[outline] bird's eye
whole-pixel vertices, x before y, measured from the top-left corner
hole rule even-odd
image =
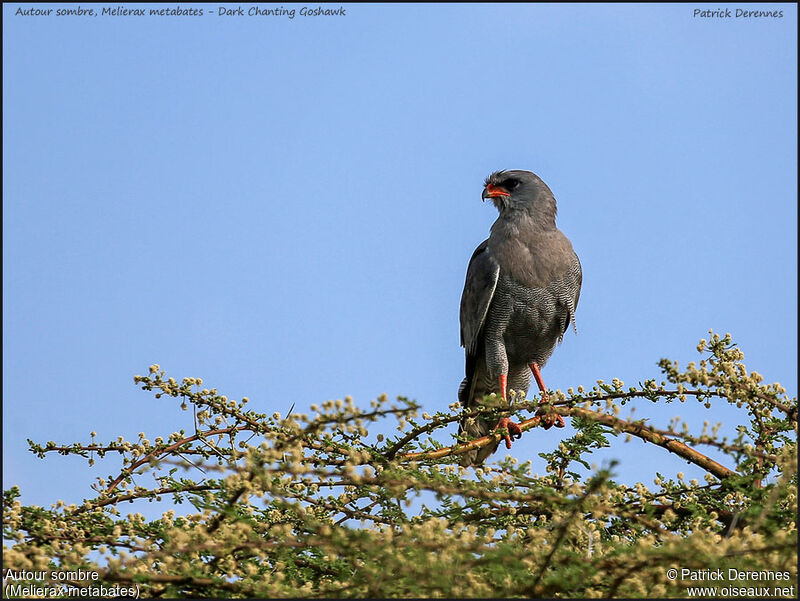
[[[513,179],[509,179],[504,182],[503,181],[502,187],[504,187],[508,192],[512,191],[519,186],[520,183],[519,180]]]

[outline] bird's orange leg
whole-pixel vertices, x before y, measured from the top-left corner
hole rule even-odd
[[[521,438],[522,432],[520,426],[507,417],[502,417],[492,430],[493,432],[499,429],[506,429],[507,433],[504,438],[507,449],[511,449],[512,443],[512,438]],[[507,401],[507,374],[501,374],[499,377],[499,382],[501,394],[504,401]]]
[[[554,425],[560,428],[566,427],[564,421],[561,415],[553,414],[545,415],[542,409],[536,414],[542,416],[541,422],[544,428],[548,429]],[[548,403],[549,398],[547,393],[547,389],[541,376],[538,364],[535,362],[529,365],[542,396],[542,404]]]
[[[499,382],[501,394],[503,401],[507,401],[507,374],[501,374],[499,377]]]

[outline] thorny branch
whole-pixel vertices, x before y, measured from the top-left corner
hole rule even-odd
[[[6,492],[4,507],[4,568],[38,570],[52,565],[95,570],[103,583],[137,583],[148,596],[328,597],[333,596],[634,596],[642,591],[665,598],[681,592],[664,580],[665,569],[676,561],[709,568],[730,557],[746,557],[750,569],[787,570],[796,581],[796,404],[779,385],[763,385],[758,374],[748,374],[729,338],[715,335],[697,348],[712,353],[709,362],[683,369],[665,359],[660,363],[674,389],[651,381],[626,391],[618,380],[587,393],[552,391],[545,412],[573,418],[574,435],[566,434],[554,453],[542,453],[549,474],[532,476],[531,462],[519,463],[513,457],[473,470],[452,465],[452,458],[472,449],[501,442],[501,432],[439,448],[423,438],[465,418],[487,419],[539,409],[539,403],[530,400],[501,407],[452,408],[416,423],[416,404],[385,409],[386,398],[373,401],[373,410],[361,411],[349,399],[326,402],[313,418],[292,411],[285,419],[244,411],[244,404],[200,387],[200,379],[186,378],[182,386],[153,366],[148,377],[136,377],[143,388],[192,404],[197,422],[193,435],[176,432],[152,446],[142,433],[136,443],[93,444],[30,446],[36,454],[123,455],[123,468],[117,477],[98,481],[97,497],[76,505],[54,504],[51,509],[22,505],[16,488]],[[612,465],[589,477],[572,470],[572,461],[591,471],[585,457],[620,434],[638,437],[706,471],[706,484],[657,474],[656,489],[613,482]],[[651,426],[641,420],[621,419],[616,404],[638,399],[660,402],[691,397],[708,406],[712,396],[744,409],[749,419],[732,442],[717,439],[718,426],[699,435]],[[134,513],[120,518],[119,503],[141,500],[160,501],[163,494],[177,503],[188,499],[196,509],[178,517],[171,508],[156,520]],[[401,432],[410,421],[411,430],[386,441],[371,442],[365,425],[386,417],[396,419]],[[707,444],[732,462],[729,468],[692,447]],[[202,482],[179,479],[172,474],[180,468],[204,471]],[[132,486],[134,473],[154,475],[157,486]],[[521,421],[523,431],[540,425],[540,415]]]

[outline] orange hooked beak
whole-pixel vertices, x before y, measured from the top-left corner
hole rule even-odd
[[[505,197],[509,197],[510,193],[503,188],[492,184],[488,184],[484,192],[483,197],[486,198],[493,198],[505,196]]]

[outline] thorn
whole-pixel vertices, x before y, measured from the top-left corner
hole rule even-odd
[[[199,470],[204,473],[206,473],[206,471],[201,467],[197,464],[189,459],[184,455],[182,453],[176,452],[177,454],[189,463]]]

